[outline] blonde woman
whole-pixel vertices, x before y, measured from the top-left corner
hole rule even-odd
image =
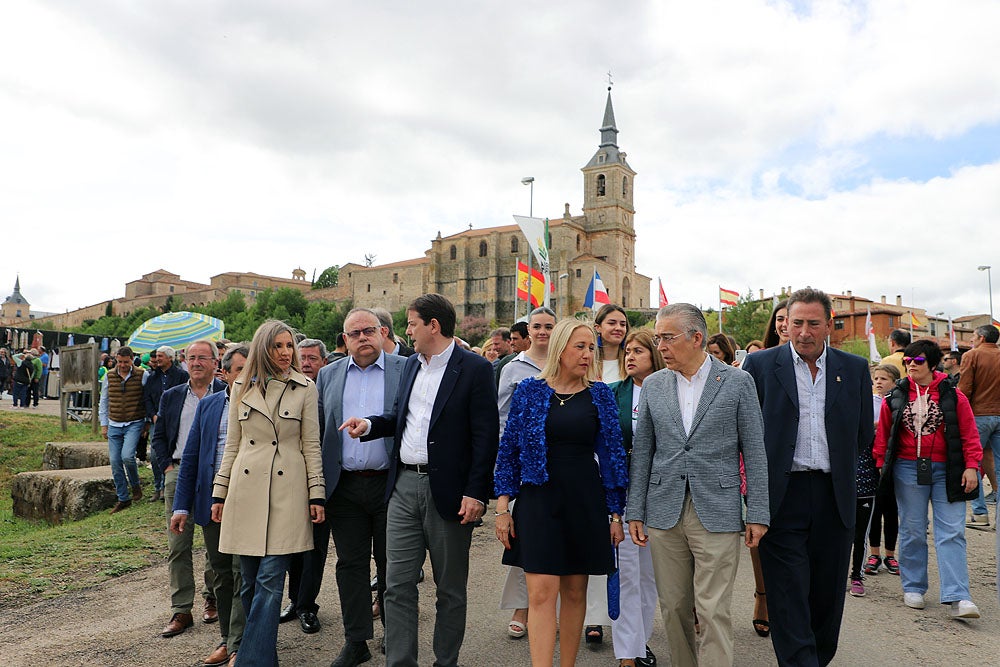
[[[220,552],[239,555],[243,581],[241,595],[246,615],[246,626],[237,659],[237,665],[277,665],[276,645],[282,590],[291,555],[314,549],[312,524],[324,521],[325,490],[320,447],[316,385],[301,373],[293,331],[286,323],[271,319],[256,329],[243,373],[233,384],[226,443],[220,468],[214,482],[212,521],[221,521]]]
[[[528,634],[533,665],[552,665],[556,633],[556,598],[561,597],[559,616],[560,665],[575,665],[586,608],[588,575],[606,575],[614,569],[613,549],[624,539],[621,519],[627,482],[627,471],[617,404],[611,390],[602,382],[594,382],[596,339],[591,325],[577,320],[564,320],[553,329],[546,362],[538,377],[523,380],[514,392],[507,424],[499,449],[495,477],[497,499],[496,535],[505,547],[503,563],[524,568],[528,592]],[[515,515],[511,516],[508,504],[516,497]]]

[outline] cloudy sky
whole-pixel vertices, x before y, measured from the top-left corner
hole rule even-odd
[[[259,0],[150,2],[10,2],[0,23],[0,222],[7,244],[0,266],[0,293],[8,294],[17,273],[33,309],[61,312],[124,294],[124,283],[160,267],[201,282],[225,270],[288,276],[300,265],[308,274],[375,254],[377,264],[421,256],[435,234],[512,223],[511,214],[528,212],[528,190],[519,179],[533,175],[535,215],[560,217],[566,201],[580,214],[583,167],[597,147],[610,69],[620,145],[638,174],[635,184],[638,271],[663,281],[670,300],[716,304],[718,286],[771,293],[787,285],[895,299],[955,316],[988,310],[987,277],[977,265],[1000,265],[1000,39],[1000,4],[990,1],[791,2],[780,0],[673,2],[348,2]]]

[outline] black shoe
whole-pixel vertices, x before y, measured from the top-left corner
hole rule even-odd
[[[646,657],[635,657],[635,663],[637,667],[655,667],[657,660],[655,655],[647,644],[646,649]]]
[[[385,641],[385,637],[383,636],[380,641],[380,653],[385,656],[386,650]]]
[[[335,660],[331,663],[330,667],[355,667],[373,658],[365,641],[361,642],[350,642],[345,645],[340,653]]]
[[[297,614],[295,608],[295,603],[289,602],[282,610],[279,619],[279,623],[284,623],[292,620],[296,618]]]
[[[298,614],[302,631],[307,634],[312,634],[317,632],[321,629],[321,625],[316,614],[312,612],[302,612]]]

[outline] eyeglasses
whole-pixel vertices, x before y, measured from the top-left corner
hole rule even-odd
[[[378,329],[378,327],[365,327],[365,328],[354,330],[348,332],[344,332],[345,337],[355,340],[359,338],[362,334],[367,337],[370,337],[374,335]]]
[[[926,363],[927,359],[922,356],[918,356],[914,357],[903,357],[904,366],[913,363],[917,365],[922,365]]]
[[[683,336],[686,336],[687,332],[681,332],[683,333],[664,335],[656,335],[652,336],[654,345],[659,346],[661,342],[668,345],[672,344],[675,340]]]

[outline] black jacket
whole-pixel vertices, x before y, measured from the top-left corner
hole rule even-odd
[[[949,380],[938,383],[939,405],[944,416],[943,427],[945,431],[946,449],[946,494],[949,502],[961,502],[977,499],[978,489],[968,493],[963,490],[962,478],[965,468],[965,460],[958,420],[956,388]],[[889,403],[892,416],[892,423],[887,444],[880,485],[892,485],[892,467],[896,459],[896,445],[904,411],[909,399],[909,378],[903,378],[898,381],[886,399]]]

